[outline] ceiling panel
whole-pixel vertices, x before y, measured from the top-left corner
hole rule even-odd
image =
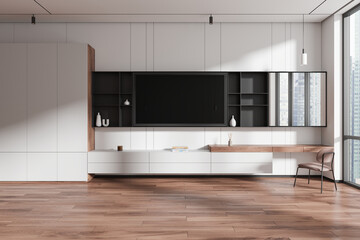
[[[211,14],[209,13],[218,14],[301,14],[308,13],[321,3],[324,0],[60,0],[37,0],[54,14]]]
[[[46,14],[47,12],[32,0],[0,0],[0,14]]]
[[[38,22],[152,22],[206,22],[209,14],[213,14],[219,22],[276,22],[280,21],[289,22],[294,22],[301,21],[301,15],[310,13],[314,9],[321,4],[324,0],[36,0],[53,14],[48,16],[48,13],[32,0],[0,0],[0,22],[25,22],[29,21],[29,15],[36,14]],[[311,16],[307,16],[305,21],[312,21],[317,22],[321,21],[352,0],[326,0]]]
[[[323,3],[320,7],[313,12],[313,14],[331,14],[338,10],[342,7],[346,5],[348,2],[352,2],[348,0],[327,0],[327,1]]]

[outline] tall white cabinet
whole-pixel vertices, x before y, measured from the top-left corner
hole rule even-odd
[[[87,181],[87,151],[94,149],[94,129],[90,126],[91,110],[91,72],[94,68],[94,51],[88,44],[68,43],[33,43],[29,44],[0,44],[0,181]]]

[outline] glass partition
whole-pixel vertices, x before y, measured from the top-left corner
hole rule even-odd
[[[270,83],[270,101],[269,112],[270,126],[326,126],[326,72],[278,72],[276,73],[270,73],[269,79]]]

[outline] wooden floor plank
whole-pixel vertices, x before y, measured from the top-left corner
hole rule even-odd
[[[324,185],[324,192],[320,195],[320,181],[314,177],[308,185],[306,179],[298,179],[296,188],[292,186],[293,178],[283,178],[187,177],[127,177],[107,178],[94,178],[90,183],[42,182],[0,182],[0,239],[103,239],[107,240],[120,239],[148,240],[155,239],[269,239],[309,239],[357,239],[360,234],[360,207],[360,191],[343,184],[338,184],[338,191],[335,192],[333,183],[326,181]]]

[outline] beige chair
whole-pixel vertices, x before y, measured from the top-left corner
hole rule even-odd
[[[337,191],[336,180],[335,182],[334,171],[334,157],[335,153],[334,152],[330,152],[329,149],[324,149],[320,151],[319,151],[316,157],[317,162],[303,163],[299,164],[297,170],[294,183],[294,188],[295,186],[299,168],[305,168],[309,170],[308,181],[308,185],[310,182],[310,170],[322,172],[321,173],[321,192],[322,194],[323,184],[323,172],[327,171],[331,171],[333,176],[336,191]]]

